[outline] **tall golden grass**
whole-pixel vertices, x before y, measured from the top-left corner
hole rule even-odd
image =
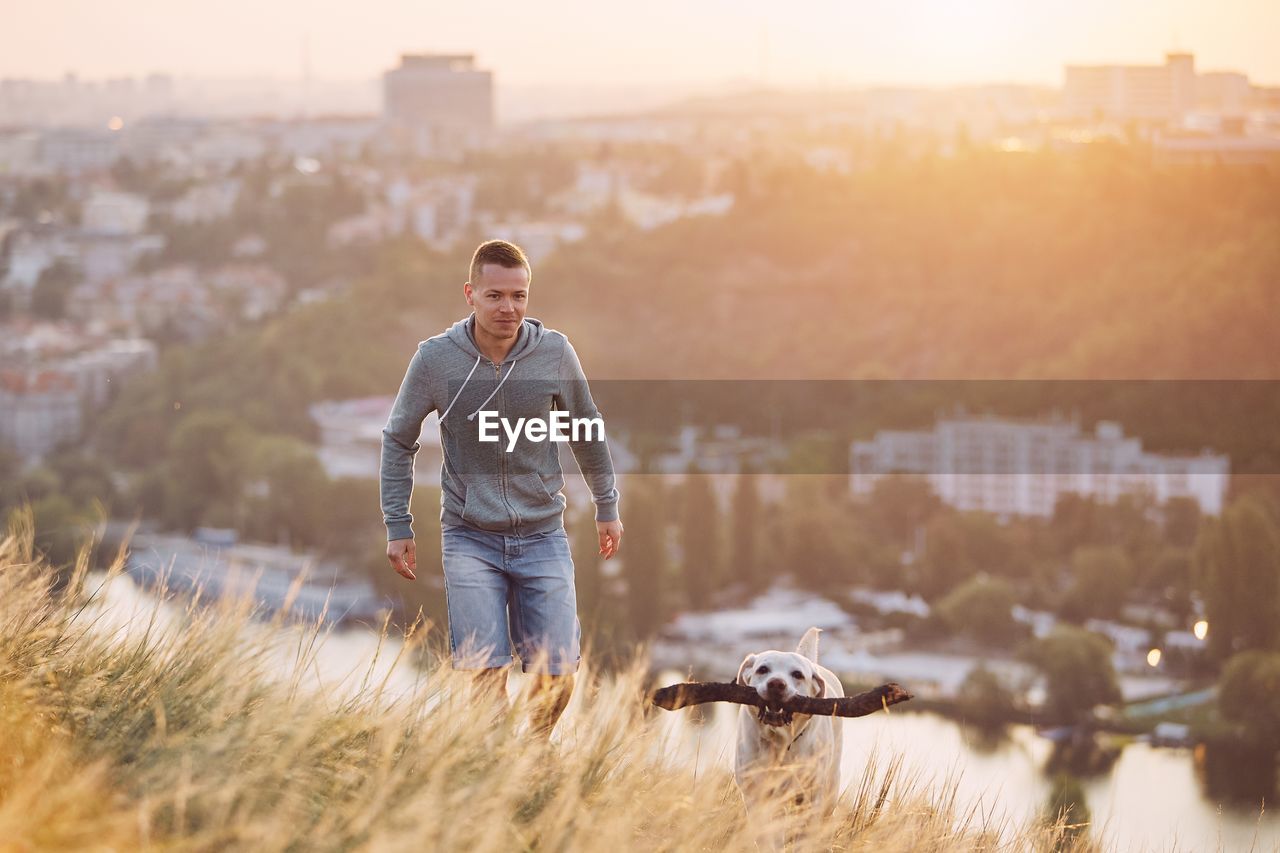
[[[528,732],[529,696],[519,693],[510,708],[473,691],[471,680],[423,651],[422,631],[395,643],[403,666],[420,668],[412,690],[389,690],[386,678],[373,674],[351,690],[330,693],[310,687],[305,676],[325,649],[319,623],[299,630],[261,620],[245,601],[191,600],[167,618],[158,602],[124,631],[112,630],[102,603],[104,585],[124,569],[123,548],[104,577],[89,572],[89,543],[55,590],[55,570],[35,551],[32,517],[16,512],[0,544],[0,850],[116,850],[139,849],[573,851],[753,850],[761,822],[748,816],[727,769],[695,772],[665,755],[658,717],[640,700],[649,685],[643,653],[620,674],[596,674],[585,649],[573,706],[549,742]],[[839,808],[828,820],[793,813],[779,818],[798,850],[1095,849],[1084,833],[1058,822],[1011,826],[959,808],[954,784],[929,789],[892,757],[851,783]],[[290,636],[292,659],[281,667],[278,637]]]

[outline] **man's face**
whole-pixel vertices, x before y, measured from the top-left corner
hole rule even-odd
[[[477,325],[488,335],[501,340],[511,339],[517,336],[526,311],[530,284],[528,271],[523,267],[508,268],[497,264],[487,263],[482,265],[479,276],[464,285],[464,290],[468,303],[475,311]]]

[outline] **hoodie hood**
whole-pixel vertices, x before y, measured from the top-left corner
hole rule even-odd
[[[492,393],[476,409],[467,416],[467,421],[472,421],[496,395],[514,370],[517,362],[535,350],[545,334],[545,328],[539,320],[526,317],[522,322],[517,341],[502,363],[507,369]],[[475,322],[474,311],[470,316],[453,324],[446,333],[450,341],[476,360],[453,399],[440,416],[439,420],[442,426],[446,417],[484,357],[474,344],[473,333]]]
[[[533,351],[545,334],[545,329],[540,320],[527,317],[522,322],[516,343],[503,361],[503,365],[517,361]],[[466,318],[455,322],[447,331],[447,337],[472,358],[484,358],[475,345],[473,336],[476,318],[474,312]]]

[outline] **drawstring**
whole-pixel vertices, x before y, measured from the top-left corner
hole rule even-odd
[[[480,364],[481,356],[477,356],[475,363],[460,387],[457,393],[440,416],[439,420],[443,422],[461,395],[464,388]],[[513,361],[507,374],[500,381],[493,391],[467,419],[472,422],[487,403],[495,396],[514,370],[515,362]]]
[[[479,413],[484,407],[498,392],[507,379],[514,371],[515,362],[513,361],[507,375],[500,380],[497,386],[485,401],[481,403],[477,410],[470,414],[466,420],[473,421]]]
[[[443,423],[449,412],[461,395],[463,389],[477,368],[482,359],[478,355],[475,363],[460,387],[458,392],[438,420]]]

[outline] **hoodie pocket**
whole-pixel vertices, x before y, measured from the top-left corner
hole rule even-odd
[[[523,523],[534,521],[541,521],[554,515],[564,508],[563,499],[550,494],[540,474],[536,471],[512,476],[508,480],[508,498]]]
[[[490,530],[506,530],[511,526],[513,519],[503,499],[501,478],[497,476],[476,477],[468,483],[461,515],[466,522],[478,528]]]
[[[513,524],[543,521],[564,509],[565,499],[550,494],[541,477],[536,471],[507,477],[505,481],[505,498],[502,478],[496,476],[479,478],[468,485],[461,515],[464,520],[478,528],[497,531],[510,530]]]

